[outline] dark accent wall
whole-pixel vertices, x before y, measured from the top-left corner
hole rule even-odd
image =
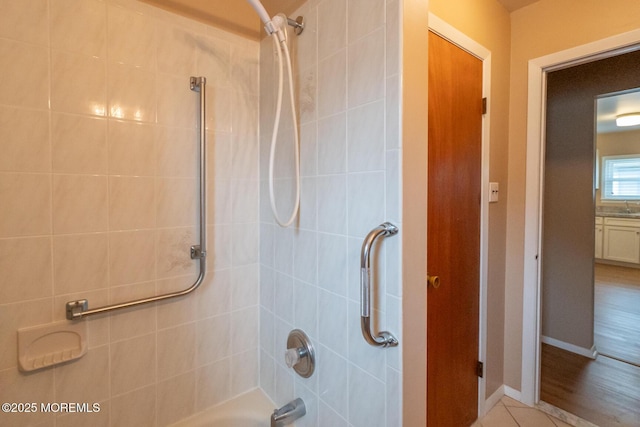
[[[613,57],[548,73],[547,88],[547,114],[544,185],[542,275],[542,335],[590,350],[593,344],[594,288],[594,208],[595,110],[597,96],[604,94],[640,87],[640,50]]]

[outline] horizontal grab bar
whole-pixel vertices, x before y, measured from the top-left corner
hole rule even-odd
[[[381,236],[391,236],[398,233],[398,227],[388,222],[386,222],[370,231],[364,240],[361,250],[361,278],[360,285],[361,307],[361,327],[363,335],[366,341],[373,346],[390,347],[398,345],[398,341],[392,333],[386,331],[382,331],[376,336],[372,335],[370,321],[370,288],[371,280],[370,255],[372,247],[376,239]]]
[[[200,93],[200,126],[199,145],[200,149],[199,156],[199,188],[200,192],[199,203],[199,244],[191,247],[191,258],[200,260],[199,274],[195,282],[189,287],[183,290],[145,298],[88,309],[88,301],[84,299],[66,302],[66,318],[70,320],[80,319],[84,317],[154,302],[186,295],[198,288],[203,281],[206,273],[206,189],[206,120],[206,77],[190,77],[190,89]]]

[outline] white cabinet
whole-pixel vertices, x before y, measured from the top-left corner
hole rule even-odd
[[[636,264],[640,263],[640,220],[620,218],[604,218],[604,233],[602,258],[609,260]]]
[[[596,224],[595,229],[595,258],[600,260],[603,256],[603,235],[604,227],[605,226]]]

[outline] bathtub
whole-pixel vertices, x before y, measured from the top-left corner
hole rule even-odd
[[[275,406],[265,394],[260,389],[256,389],[233,399],[198,413],[177,423],[170,425],[173,427],[270,427],[270,417],[274,410]]]

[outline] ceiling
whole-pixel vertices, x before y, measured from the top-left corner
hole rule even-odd
[[[516,10],[529,5],[530,4],[537,2],[539,0],[497,0],[510,12],[512,12]]]
[[[211,25],[223,28],[234,33],[255,39],[260,39],[262,25],[256,13],[246,0],[139,0],[170,11]],[[288,15],[291,14],[303,4],[306,0],[261,0],[268,13],[272,15],[282,12]]]
[[[262,25],[257,15],[246,0],[139,0],[141,1],[208,24],[224,28],[229,31],[254,39],[260,39]],[[261,0],[267,11],[271,15],[282,12],[288,15],[292,13],[302,5],[307,0]],[[534,3],[539,0],[497,0],[510,12]]]
[[[636,90],[628,93],[611,96],[602,97],[597,100],[597,133],[605,133],[631,131],[639,130],[640,126],[617,127],[615,121],[617,115],[638,112],[640,112],[640,91]]]

